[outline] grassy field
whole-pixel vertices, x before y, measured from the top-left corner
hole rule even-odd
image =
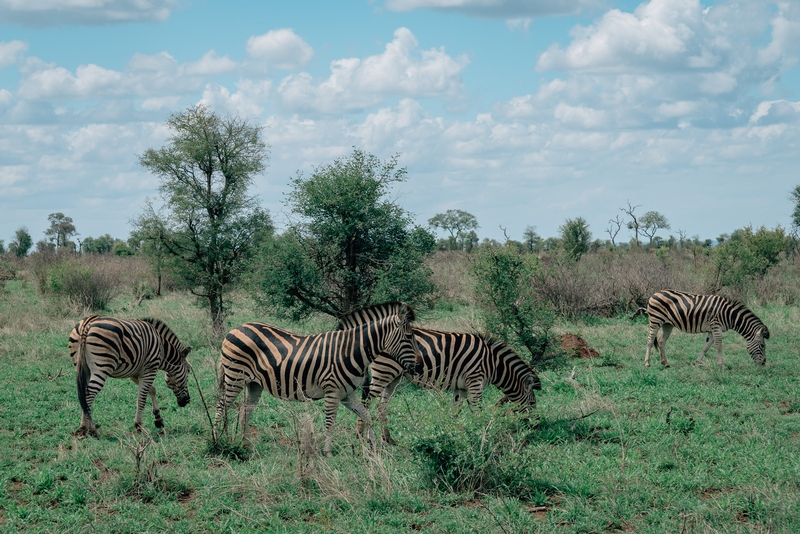
[[[81,421],[73,368],[68,356],[67,336],[82,313],[41,297],[27,282],[13,279],[0,294],[0,532],[400,532],[800,532],[800,395],[797,328],[799,309],[785,306],[753,308],[770,328],[766,367],[757,367],[748,357],[743,339],[732,331],[724,335],[725,370],[717,369],[713,356],[702,366],[692,365],[705,339],[676,332],[668,344],[669,369],[643,367],[646,320],[598,319],[557,325],[558,332],[578,334],[600,353],[599,359],[567,359],[539,372],[543,385],[536,416],[530,419],[492,407],[500,392],[490,387],[481,410],[453,410],[449,395],[401,385],[389,411],[393,435],[400,445],[370,453],[354,435],[355,417],[341,408],[332,459],[320,455],[324,417],[321,403],[285,403],[265,395],[253,416],[252,446],[246,460],[209,454],[210,432],[206,411],[193,381],[189,406],[180,410],[160,375],[156,382],[167,434],[132,433],[136,388],[130,381],[109,380],[93,407],[101,438],[78,440],[71,435]],[[190,357],[206,403],[215,404],[215,366],[219,344],[206,326],[206,317],[187,296],[174,293],[134,308],[130,297],[114,300],[108,313],[123,317],[155,316],[166,321],[184,342],[196,347]],[[419,326],[467,330],[474,320],[468,308],[420,316]],[[230,321],[232,327],[251,319],[267,320],[243,301]],[[283,326],[302,332],[316,332],[334,325],[323,322]],[[144,416],[145,427],[154,430],[149,407]]]

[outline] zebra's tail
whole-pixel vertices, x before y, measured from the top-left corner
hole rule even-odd
[[[223,395],[225,391],[225,384],[226,382],[223,362],[223,358],[221,358],[218,364],[217,373],[217,394]]]
[[[83,320],[79,325],[79,342],[77,351],[76,376],[78,395],[80,405],[84,413],[88,415],[90,408],[87,400],[88,392],[88,388],[91,376],[91,372],[87,360],[87,337],[91,326],[90,323],[99,316],[97,315],[92,315]]]

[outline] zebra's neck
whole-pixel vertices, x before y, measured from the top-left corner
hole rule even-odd
[[[727,330],[734,330],[748,340],[752,339],[758,330],[764,328],[763,324],[754,313],[742,305],[729,304],[727,309],[721,314],[721,321]]]
[[[367,366],[374,361],[381,352],[386,352],[385,333],[387,328],[385,324],[386,320],[379,320],[360,324],[353,328],[342,331],[343,341],[343,349],[347,350],[350,348],[349,352],[352,356],[352,364],[356,366],[358,370],[366,372]]]

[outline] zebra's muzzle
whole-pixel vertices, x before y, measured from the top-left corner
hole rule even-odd
[[[186,395],[181,395],[177,396],[177,403],[179,407],[184,407],[189,404],[190,400],[190,397],[188,393],[184,394]]]

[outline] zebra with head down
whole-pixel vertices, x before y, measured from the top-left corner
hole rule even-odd
[[[92,404],[108,378],[129,378],[138,385],[137,407],[134,425],[137,430],[142,427],[142,414],[148,395],[151,399],[156,428],[163,428],[164,424],[156,399],[155,376],[160,369],[166,371],[166,383],[176,396],[178,405],[182,407],[189,403],[188,382],[189,367],[186,357],[192,348],[183,345],[169,327],[158,319],[125,320],[106,316],[92,315],[81,320],[74,328],[69,337],[69,348],[71,357],[77,372],[76,380],[79,400],[82,410],[82,421],[75,435],[98,437],[91,413]]]

